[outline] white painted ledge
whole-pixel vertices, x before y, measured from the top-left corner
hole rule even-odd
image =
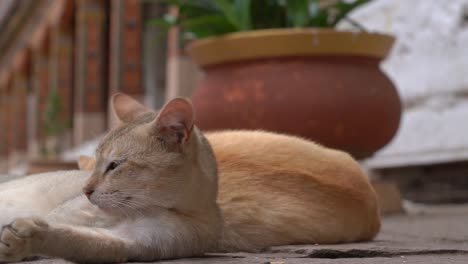
[[[439,163],[468,160],[468,99],[466,100],[455,100],[451,106],[447,103],[432,107],[427,105],[405,111],[399,131],[393,141],[385,148],[380,151],[373,157],[362,162],[370,168],[378,168]]]

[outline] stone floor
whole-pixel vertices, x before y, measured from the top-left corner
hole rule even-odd
[[[235,253],[231,254],[211,254],[204,258],[184,259],[158,262],[162,264],[194,264],[209,263],[244,264],[242,263],[257,264],[269,263],[273,264],[338,263],[376,263],[380,264],[395,263],[464,263],[468,263],[468,205],[419,206],[418,205],[407,206],[409,214],[403,215],[389,216],[384,218],[381,232],[375,241],[364,243],[357,243],[337,245],[305,245],[276,247],[260,254]],[[49,264],[53,263],[64,264],[68,262],[52,259],[29,262],[31,264]]]

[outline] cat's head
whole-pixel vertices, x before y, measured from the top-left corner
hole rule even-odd
[[[188,100],[179,98],[169,102],[157,113],[147,108],[129,96],[122,94],[117,94],[112,97],[111,108],[119,119],[121,124],[116,128],[110,131],[101,141],[96,151],[96,157],[93,172],[83,190],[91,202],[105,211],[116,213],[130,214],[160,208],[169,208],[189,210],[201,203],[214,202],[216,198],[217,179],[216,162],[209,145],[201,133],[194,125],[194,112],[191,104]]]

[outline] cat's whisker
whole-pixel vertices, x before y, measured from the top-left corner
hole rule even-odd
[[[119,195],[130,196],[139,197],[147,199],[147,198],[151,198],[147,195],[141,194],[141,191],[143,190],[134,189],[136,190],[129,190],[125,189],[127,190],[120,190],[115,193],[118,193]]]
[[[143,204],[133,203],[128,203],[128,201],[115,198],[111,200],[111,202],[116,205],[120,207],[123,206],[126,208],[139,213],[142,214],[138,207],[147,207]]]
[[[142,209],[151,209],[157,207],[162,207],[156,203],[149,203],[141,201],[142,202],[138,202],[135,200],[131,201],[126,201],[127,203],[138,207]]]
[[[124,191],[117,191],[121,194],[130,195],[132,196],[136,196],[144,198],[149,198],[149,196],[144,194],[141,194],[141,190],[133,190],[135,191],[130,190],[126,190]]]
[[[124,203],[131,206],[138,207],[142,207],[143,209],[147,209],[151,207],[151,204],[146,203],[142,201],[139,201],[134,199],[132,200],[126,200],[122,202]]]
[[[126,211],[125,209],[119,206],[116,207],[128,218],[130,218],[130,216]]]
[[[130,209],[138,213],[143,217],[144,215],[144,213],[137,208],[134,207],[124,202],[119,202],[119,204],[125,206],[125,207]]]
[[[124,209],[126,208],[123,208],[120,206],[121,204],[119,201],[116,200],[112,201],[116,206],[114,207],[120,210],[119,211],[123,213],[127,218],[130,218],[130,214]]]
[[[128,195],[128,196],[125,197],[125,202],[136,206],[143,207],[147,208],[155,206],[158,206],[158,204],[153,202],[148,202],[149,198],[147,197],[141,197]],[[129,198],[131,199],[128,199]]]

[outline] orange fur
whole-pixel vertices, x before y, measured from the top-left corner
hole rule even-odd
[[[78,161],[78,166],[80,170],[89,171],[90,171],[94,170],[95,166],[95,162],[96,162],[94,158],[86,156],[80,155]]]
[[[259,131],[226,131],[206,134],[206,136],[212,147],[218,163],[219,178],[218,197],[217,201],[221,209],[224,221],[223,236],[220,250],[227,251],[235,250],[254,251],[270,246],[292,244],[323,243],[334,243],[369,240],[375,237],[379,230],[380,226],[376,195],[368,180],[352,157],[343,152],[323,147],[307,140],[291,136]],[[93,161],[87,160],[83,169],[92,170]]]
[[[367,178],[362,172],[356,162],[346,153],[326,148],[300,138],[259,131],[230,131],[207,134],[207,138],[212,145],[219,167],[219,181],[218,200],[224,219],[224,234],[222,245],[224,250],[231,250],[233,245],[238,250],[260,249],[269,246],[291,244],[322,243],[332,243],[358,241],[372,239],[379,232],[380,222],[375,194]]]

